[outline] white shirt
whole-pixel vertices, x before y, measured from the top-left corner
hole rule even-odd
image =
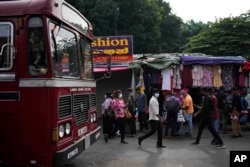
[[[160,120],[158,119],[160,118],[155,115],[159,115],[159,104],[157,98],[154,96],[152,96],[149,103],[149,120]]]
[[[112,99],[110,98],[106,98],[104,102],[102,104],[102,115],[106,109],[109,109],[107,108],[111,105]]]

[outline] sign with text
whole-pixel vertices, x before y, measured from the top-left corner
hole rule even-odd
[[[249,167],[250,161],[250,151],[230,151],[230,167]]]
[[[108,36],[94,37],[94,39],[91,45],[92,45],[92,49],[94,57],[93,56],[94,65],[95,67],[106,66],[107,64],[108,56],[111,56],[111,65],[114,66],[127,66],[129,62],[133,60],[133,36],[131,35],[127,35],[123,36]]]

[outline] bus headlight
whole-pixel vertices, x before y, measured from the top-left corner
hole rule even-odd
[[[93,112],[93,121],[96,122],[97,117],[95,112],[94,114]]]
[[[93,123],[94,119],[94,117],[92,113],[91,116],[91,121],[90,119],[91,123]]]
[[[60,139],[61,138],[64,136],[65,130],[63,125],[60,125],[59,127],[59,131],[58,131]]]
[[[65,131],[66,135],[70,134],[71,130],[71,125],[68,123],[66,123],[65,126]]]

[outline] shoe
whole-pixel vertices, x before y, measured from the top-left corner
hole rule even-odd
[[[191,145],[198,146],[200,146],[200,144],[196,142],[192,142],[194,143],[191,143]]]
[[[188,137],[192,137],[193,136],[188,133],[188,132],[184,134],[186,135],[184,136]]]
[[[108,142],[108,135],[104,135],[104,139],[107,144]]]
[[[122,140],[121,139],[121,144],[128,144],[126,141]]]
[[[218,145],[216,145],[216,148],[221,149],[226,148],[226,146],[222,144]]]
[[[209,143],[212,145],[216,145],[216,141],[214,140],[213,140]]]
[[[138,145],[141,146],[142,139],[139,137],[138,140]]]
[[[238,137],[243,137],[243,135],[241,134],[239,134]]]
[[[158,145],[155,147],[160,148],[166,148],[166,146],[162,145]]]
[[[235,135],[232,135],[231,138],[237,138],[239,136]]]

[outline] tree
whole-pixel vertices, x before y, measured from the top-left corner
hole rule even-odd
[[[230,17],[218,20],[214,23],[210,23],[208,28],[199,34],[190,38],[187,44],[183,47],[185,52],[195,52],[218,56],[231,56],[229,55],[235,56],[240,55],[246,57],[250,55],[250,38],[249,40],[250,32],[250,14],[249,12],[236,17]]]
[[[179,41],[180,33],[180,29],[182,22],[180,18],[172,14],[171,13],[171,9],[167,3],[162,0],[93,0],[90,1],[86,0],[67,0],[67,2],[74,6],[92,23],[94,31],[94,36],[102,36],[125,35],[133,35],[134,47],[134,53],[147,53],[168,52],[177,51],[180,45]]]

